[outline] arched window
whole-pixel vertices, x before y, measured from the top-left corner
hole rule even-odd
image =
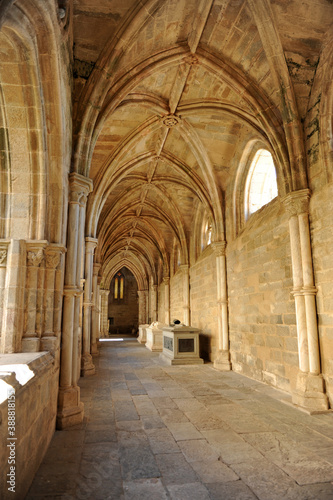
[[[201,249],[203,250],[212,243],[212,234],[213,230],[212,225],[212,221],[211,217],[207,217],[209,218],[205,218],[203,223],[202,230],[202,238]]]
[[[248,173],[245,186],[245,196],[244,203],[245,221],[252,214],[268,203],[278,195],[276,172],[272,156],[270,152],[264,149],[259,149],[256,153],[253,159],[250,167]]]
[[[118,272],[115,278],[114,283],[114,299],[116,300],[120,299],[121,301],[124,297],[124,276],[121,274],[123,273]]]

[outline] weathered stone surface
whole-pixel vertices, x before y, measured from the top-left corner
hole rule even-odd
[[[157,454],[156,459],[163,478],[163,480],[166,485],[171,484],[185,484],[197,481],[198,478],[193,469],[186,460],[183,454],[181,452],[177,453]]]
[[[166,500],[168,497],[167,493],[160,479],[140,479],[142,480],[130,481],[124,481],[124,500],[145,500],[148,498],[154,498],[164,500]]]
[[[209,493],[207,489],[203,484],[199,483],[192,483],[184,485],[171,485],[167,487],[171,500],[177,500],[181,498],[185,500],[210,500]]]
[[[244,435],[244,439],[261,452],[266,457],[301,485],[333,481],[333,473],[332,466],[315,454],[310,453],[300,446],[296,449],[293,443],[282,434],[277,432],[272,433],[262,432],[264,433],[252,434],[249,433]]]

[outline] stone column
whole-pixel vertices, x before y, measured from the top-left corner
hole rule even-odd
[[[156,285],[152,285],[152,322],[156,322],[158,318],[158,286]]]
[[[65,249],[62,245],[52,244],[46,248],[45,253],[46,266],[45,273],[44,313],[44,322],[40,348],[41,351],[48,351],[55,353],[57,346],[57,338],[55,328],[55,308],[56,292],[56,271],[61,260],[61,256]]]
[[[190,326],[190,297],[189,276],[189,268],[188,264],[185,264],[180,266],[181,271],[182,269],[183,277],[183,323],[188,326]]]
[[[164,288],[164,295],[165,315],[165,322],[168,326],[170,323],[170,279],[169,277],[165,277],[163,278]]]
[[[140,324],[144,324],[147,322],[146,317],[146,290],[138,290],[138,299],[139,305],[138,303],[139,309],[139,316],[138,314],[139,326]]]
[[[75,297],[80,293],[80,289],[78,285],[77,268],[78,259],[81,259],[81,255],[78,251],[83,237],[82,228],[84,225],[80,219],[80,207],[85,205],[88,193],[92,190],[92,181],[89,179],[76,173],[69,174],[69,186],[70,188],[67,233],[67,248],[65,272],[62,333],[61,346],[60,381],[57,420],[57,427],[61,429],[80,423],[83,418],[83,404],[80,400],[80,391],[76,383],[77,382],[75,369],[73,369],[73,354],[77,348],[74,337],[74,321]]]
[[[29,242],[27,245],[27,262],[26,279],[25,302],[25,318],[24,331],[22,341],[22,352],[37,352],[40,350],[42,303],[42,288],[44,276],[41,276],[42,272],[40,266],[44,258],[44,250],[46,246],[47,242]]]
[[[24,297],[26,277],[26,242],[23,240],[11,240],[8,246],[7,257],[7,262],[5,288],[3,298],[3,312],[2,325],[1,348],[1,353],[12,353],[21,351],[22,343],[22,338],[24,322]]]
[[[99,305],[98,278],[98,273],[101,266],[99,263],[93,263],[93,270],[92,293],[92,307],[91,314],[92,318],[91,325],[91,355],[97,355],[99,354],[97,346],[97,339],[99,335],[99,326],[98,309]]]
[[[109,333],[108,326],[108,298],[110,291],[108,290],[102,289],[100,290],[101,300],[101,332],[103,337],[108,337]]]
[[[85,273],[84,271],[85,280],[83,308],[83,340],[81,366],[81,376],[93,375],[95,372],[95,367],[93,364],[91,352],[91,342],[92,298],[93,265],[94,251],[97,244],[97,240],[93,238],[87,237],[85,239]]]
[[[213,248],[215,252],[216,258],[217,288],[218,325],[218,353],[216,358],[214,361],[214,367],[222,371],[227,371],[231,370],[229,346],[228,306],[227,285],[226,260],[226,243],[223,241],[213,243]]]
[[[321,372],[315,296],[317,291],[314,284],[311,243],[309,224],[309,208],[310,192],[308,188],[290,193],[286,196],[284,203],[289,215],[289,224],[293,277],[293,293],[295,302],[298,342],[299,366],[299,371],[292,399],[295,404],[311,410],[324,410],[328,408],[328,401]]]
[[[3,307],[3,305],[5,290],[6,273],[7,265],[7,258],[8,248],[9,242],[3,241],[1,241],[0,244],[0,337],[1,339],[2,330]],[[0,341],[0,347],[1,345],[1,340]]]

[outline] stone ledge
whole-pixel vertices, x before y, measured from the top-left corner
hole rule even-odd
[[[24,387],[34,378],[40,375],[52,365],[54,364],[54,359],[49,352],[37,352],[32,353],[24,353],[2,354],[0,356],[0,378],[5,384],[14,388],[16,393]],[[0,397],[0,404],[7,400],[7,398]]]

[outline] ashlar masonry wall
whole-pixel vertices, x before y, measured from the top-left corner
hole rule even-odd
[[[292,273],[288,222],[288,218],[281,201],[277,198],[251,216],[240,235],[227,245],[227,262],[231,361],[233,369],[245,375],[265,382],[289,392],[295,383],[298,370],[298,350],[294,299],[291,294],[292,286]]]
[[[170,280],[170,320],[179,319],[177,320],[183,321],[183,278],[181,270],[178,270]]]
[[[50,353],[42,352],[38,353],[24,353],[0,355],[0,369],[4,372],[1,377],[3,383],[2,387],[7,385],[9,399],[4,400],[0,405],[0,469],[3,473],[0,483],[0,498],[18,500],[24,499],[53,436],[55,429],[59,372]],[[6,475],[11,472],[15,490],[7,490],[12,485],[6,483]],[[13,443],[10,449],[8,443]],[[16,468],[10,470],[10,466]]]
[[[200,342],[201,355],[204,359],[214,361],[218,347],[218,318],[217,295],[216,268],[216,255],[209,245],[190,268],[190,292],[191,314],[191,326],[196,327],[201,329]]]

